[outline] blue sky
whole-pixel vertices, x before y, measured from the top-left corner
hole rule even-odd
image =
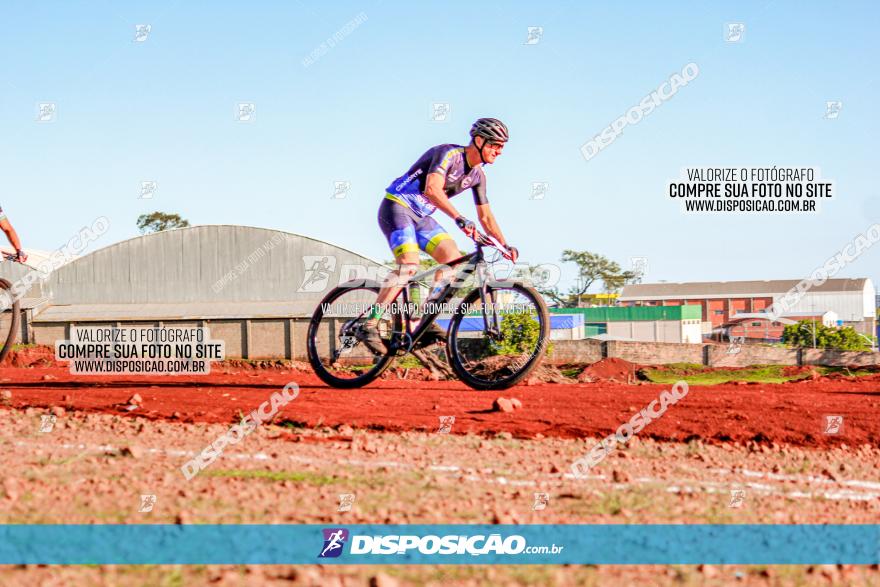
[[[432,144],[465,141],[473,118],[492,115],[507,121],[513,138],[496,164],[487,170],[489,199],[507,237],[529,262],[553,262],[565,248],[599,252],[628,267],[632,256],[648,257],[647,281],[676,281],[802,278],[880,217],[876,175],[877,110],[877,3],[722,2],[656,3],[480,3],[310,2],[305,0],[281,3],[9,2],[0,28],[0,158],[4,180],[0,202],[28,248],[54,249],[99,215],[110,217],[112,228],[96,245],[101,246],[137,235],[136,216],[156,210],[180,213],[194,224],[241,224],[286,230],[328,240],[381,260],[390,257],[374,216],[385,186]],[[836,183],[837,195],[815,216],[684,215],[663,192],[682,166],[815,166]],[[578,148],[692,60],[699,65],[701,75],[588,163]],[[880,279],[880,248],[875,246],[839,275]],[[367,19],[308,68],[302,60],[362,12]],[[54,101],[58,118],[52,123],[36,123],[36,104]],[[727,44],[722,35],[727,22],[745,23],[744,41]],[[256,121],[242,124],[234,116],[239,101],[256,104]],[[428,115],[434,102],[450,103],[449,121],[433,122]],[[544,200],[529,200],[532,182],[549,181],[549,193]],[[844,102],[839,119],[823,119],[826,99]],[[141,181],[159,182],[154,199],[138,199]],[[347,198],[331,199],[335,180],[352,182]],[[525,45],[528,26],[543,26],[540,43]],[[152,25],[145,42],[133,42],[136,23]],[[454,201],[465,214],[474,216],[469,194]]]

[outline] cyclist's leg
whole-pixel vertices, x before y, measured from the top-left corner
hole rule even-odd
[[[416,228],[416,234],[419,247],[434,258],[441,266],[434,274],[434,286],[438,285],[444,279],[451,278],[452,270],[446,265],[451,261],[462,256],[455,241],[437,221],[429,216],[420,220]]]
[[[418,271],[419,255],[415,228],[417,217],[402,205],[385,198],[379,208],[378,221],[394,255],[397,267],[389,273],[382,285],[376,300],[361,327],[359,337],[367,347],[377,353],[384,353],[384,344],[378,330],[379,320],[388,309],[388,305],[399,293],[403,285]]]
[[[440,224],[429,216],[420,220],[416,232],[417,237],[420,248],[433,257],[440,265],[434,276],[433,288],[442,287],[443,281],[452,278],[453,270],[446,265],[453,260],[461,256],[456,243]],[[430,344],[446,341],[446,332],[434,321],[422,340],[422,344]],[[430,307],[424,310],[434,312]]]

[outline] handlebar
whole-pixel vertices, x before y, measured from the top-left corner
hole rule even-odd
[[[498,250],[506,259],[512,259],[510,250],[499,242],[498,240],[491,236],[483,233],[477,230],[472,238],[479,246],[489,246]]]

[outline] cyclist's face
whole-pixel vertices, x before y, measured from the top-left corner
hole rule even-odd
[[[484,148],[482,149],[483,157],[487,163],[493,163],[498,156],[502,153],[504,147],[504,143],[496,143],[483,139]]]

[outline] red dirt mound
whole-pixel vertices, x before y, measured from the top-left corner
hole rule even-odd
[[[605,358],[585,368],[578,376],[578,381],[585,382],[595,382],[593,381],[628,383],[635,383],[637,379],[636,374],[637,365],[628,361],[618,358]]]
[[[807,374],[814,370],[813,367],[805,365],[803,366],[790,366],[786,366],[782,368],[782,375],[789,377]]]
[[[36,367],[59,366],[59,363],[55,361],[55,348],[47,345],[35,345],[12,349],[4,362],[5,366],[20,367]],[[66,364],[66,360],[63,364]]]

